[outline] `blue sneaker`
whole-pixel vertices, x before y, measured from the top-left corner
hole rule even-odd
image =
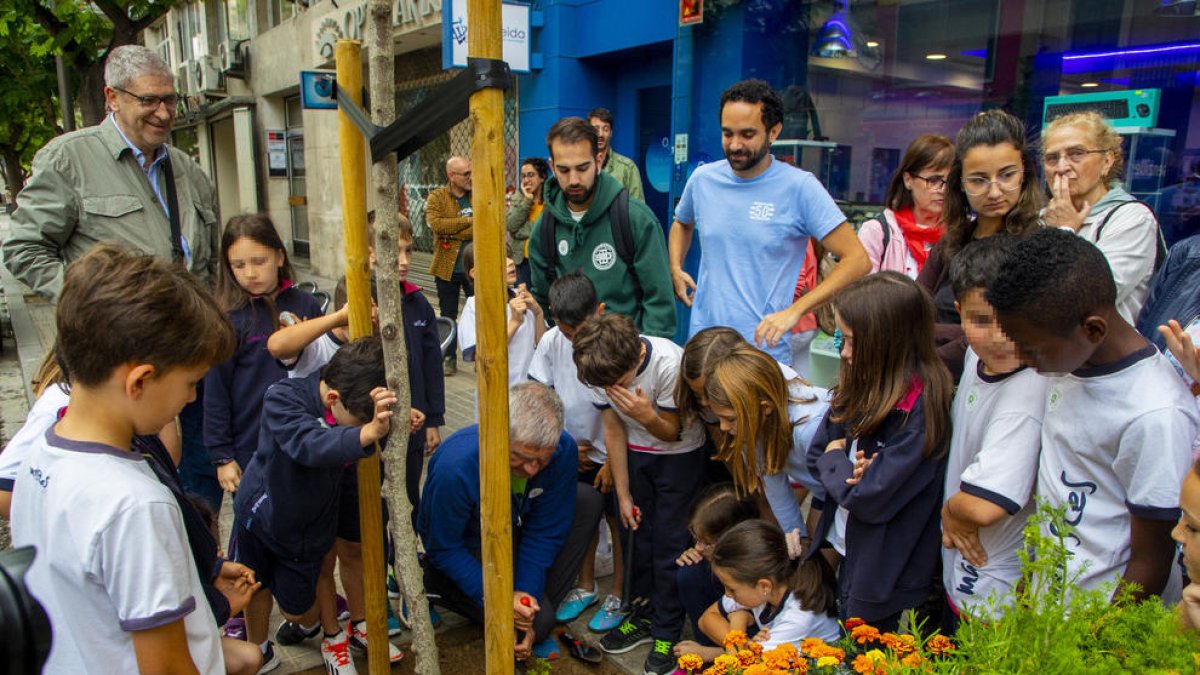
[[[400,634],[403,628],[399,619],[393,610],[390,602],[386,604],[387,614],[387,628],[389,637],[393,637]]]
[[[594,632],[605,633],[617,627],[629,614],[628,610],[624,608],[621,598],[611,594],[606,596],[600,608],[589,622],[588,629]]]
[[[392,569],[389,569],[387,573],[386,582],[386,586],[388,597],[392,599],[396,599],[400,597],[400,592],[397,580]]]
[[[590,590],[576,588],[572,589],[564,599],[556,612],[556,621],[561,622],[569,622],[574,620],[578,617],[588,608],[593,605],[599,600],[597,590],[595,586]]]
[[[398,618],[399,623],[405,628],[411,630],[411,623],[409,619],[406,600],[401,600],[400,612]],[[435,629],[441,624],[442,620],[434,605],[431,602],[428,606],[429,610],[431,624]]]
[[[558,648],[556,640],[551,636],[540,642],[534,644],[532,650],[534,656],[547,661],[558,659],[560,654]]]

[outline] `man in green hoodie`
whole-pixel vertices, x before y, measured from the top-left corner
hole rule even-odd
[[[582,118],[568,117],[556,123],[548,133],[547,139],[555,175],[545,182],[545,210],[531,232],[529,247],[533,296],[544,307],[548,307],[548,291],[552,279],[580,269],[595,285],[599,301],[605,303],[607,310],[631,317],[642,334],[670,338],[675,334],[675,301],[667,261],[665,239],[661,226],[649,207],[638,199],[618,198],[625,189],[619,182],[600,168],[598,137],[594,128]],[[625,208],[631,251],[625,251],[615,240],[612,221],[613,211]],[[543,228],[548,222],[554,225],[552,257],[543,248]]]

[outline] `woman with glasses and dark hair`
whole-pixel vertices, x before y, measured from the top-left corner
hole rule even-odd
[[[887,206],[879,218],[865,221],[859,230],[858,235],[872,263],[872,272],[897,271],[914,280],[924,266],[930,251],[943,235],[942,219],[946,182],[955,153],[953,142],[945,136],[925,133],[911,143],[890,183],[885,201]]]
[[[961,374],[966,345],[948,274],[951,260],[970,241],[1003,232],[1018,235],[1027,234],[1040,226],[1038,215],[1044,201],[1022,121],[998,108],[977,114],[958,131],[955,144],[955,156],[947,179],[943,216],[946,232],[939,244],[934,247],[917,280],[933,296],[936,313],[935,337],[940,354],[956,381]]]
[[[1159,249],[1159,226],[1151,209],[1124,190],[1119,182],[1124,163],[1120,136],[1103,117],[1093,111],[1066,115],[1053,120],[1043,131],[1043,159],[1046,177],[1052,196],[1042,215],[1043,222],[1048,226],[1067,229],[1092,242],[1103,252],[1112,270],[1117,289],[1117,310],[1127,321],[1134,322],[1148,294]]]

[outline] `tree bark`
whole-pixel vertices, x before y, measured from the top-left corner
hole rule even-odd
[[[9,194],[15,199],[22,188],[26,175],[25,171],[21,164],[20,157],[21,153],[14,147],[10,145],[0,145],[0,156],[3,157],[5,165],[5,179]]]
[[[375,195],[375,240],[378,304],[389,390],[396,392],[398,417],[411,406],[410,388],[402,310],[402,292],[398,272],[398,227],[399,211],[397,162],[394,153],[373,166],[372,173]],[[396,573],[406,599],[414,638],[412,649],[416,657],[415,673],[439,675],[438,652],[423,583],[423,573],[417,557],[418,541],[412,527],[411,510],[405,486],[408,435],[393,432],[384,451],[384,473],[383,494],[390,515],[389,528],[394,544]],[[394,52],[392,37],[392,3],[388,0],[370,0],[368,10],[369,17],[366,34],[369,58],[369,88],[373,122],[383,127],[395,119]]]

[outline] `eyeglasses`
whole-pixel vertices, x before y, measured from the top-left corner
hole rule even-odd
[[[168,109],[174,110],[180,101],[180,96],[174,93],[161,96],[153,95],[139,95],[118,87],[113,87],[113,89],[129,96],[137,101],[144,108],[148,110],[155,110],[162,104],[166,104]]]
[[[913,175],[913,178],[920,179],[925,182],[928,189],[936,191],[944,190],[947,184],[947,181],[945,177],[938,175],[923,176],[917,175]]]
[[[472,173],[471,171],[459,172],[451,171],[453,172],[449,172],[453,175],[456,175],[464,177],[469,177],[473,174]]]
[[[963,189],[969,196],[980,196],[989,192],[993,183],[999,186],[1003,192],[1012,192],[1020,189],[1022,183],[1023,171],[1018,169],[1002,173],[994,180],[978,176],[963,177]]]
[[[1064,156],[1069,163],[1076,164],[1082,161],[1090,154],[1096,154],[1109,152],[1109,149],[1088,149],[1080,147],[1073,147],[1060,154],[1059,152],[1052,152],[1044,154],[1043,158],[1046,165],[1055,166]]]

